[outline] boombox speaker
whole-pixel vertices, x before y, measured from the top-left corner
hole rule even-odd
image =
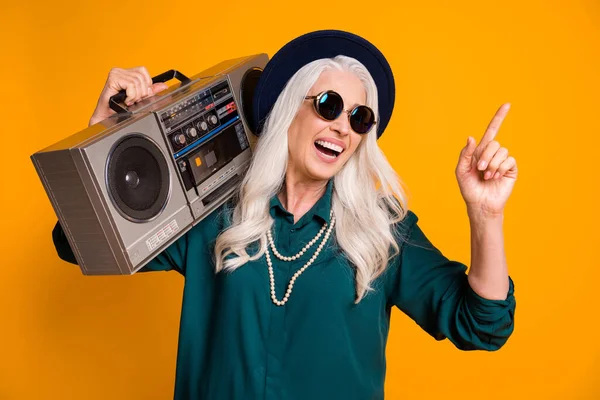
[[[203,218],[230,198],[238,187],[252,157],[247,117],[251,116],[253,90],[268,59],[265,53],[226,61],[189,78],[177,71],[172,70],[153,78],[154,82],[176,78],[181,81],[166,90],[129,108],[121,104],[125,97],[123,92],[110,99],[110,106],[118,113],[32,155],[32,161],[83,273],[87,275],[132,274],[141,268]]]

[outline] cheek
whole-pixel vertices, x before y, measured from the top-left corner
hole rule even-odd
[[[292,130],[292,125],[288,133],[288,151],[290,159],[300,162],[305,158],[312,144],[311,140],[311,136],[307,134],[307,128],[300,123],[297,123]]]
[[[302,133],[304,129],[302,125],[302,121],[296,118],[288,131],[288,142],[289,150],[291,154],[297,154],[298,150],[302,147]]]
[[[300,110],[296,117],[292,123],[288,132],[288,140],[290,145],[294,144],[294,148],[304,147],[306,146],[305,142],[310,138],[311,132],[311,124],[309,119],[306,114],[305,110]]]
[[[297,154],[300,153],[305,153],[313,150],[315,137],[329,126],[321,121],[316,121],[309,119],[305,120],[299,120],[294,129],[289,131],[288,138],[290,149]]]

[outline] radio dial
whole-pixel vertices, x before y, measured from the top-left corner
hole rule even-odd
[[[186,133],[189,138],[192,139],[196,138],[198,133],[197,134],[197,130],[193,127],[189,127],[191,128],[186,129]]]
[[[185,134],[179,133],[173,136],[173,142],[177,145],[184,145],[186,142]]]
[[[217,117],[215,115],[211,115],[210,117],[209,115],[209,121],[212,125],[216,125],[218,121]]]
[[[205,131],[204,132],[208,130],[208,123],[207,125],[206,121],[202,121],[198,123],[198,127],[201,131]]]

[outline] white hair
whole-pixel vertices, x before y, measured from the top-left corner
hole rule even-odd
[[[288,130],[307,93],[325,70],[336,69],[353,73],[360,79],[366,90],[366,104],[378,115],[378,98],[376,85],[368,70],[356,59],[340,55],[331,59],[320,59],[303,66],[288,82],[278,98],[265,122],[261,135],[256,145],[253,158],[239,190],[237,203],[230,218],[231,225],[218,236],[215,245],[216,272],[235,270],[251,260],[256,260],[264,254],[267,246],[267,232],[275,222],[269,212],[270,199],[282,190],[288,162]],[[396,240],[394,225],[405,217],[407,200],[399,178],[378,146],[376,129],[374,127],[363,139],[354,153],[334,178],[334,188],[332,196],[332,208],[336,219],[335,240],[355,270],[356,292],[356,304],[372,289],[371,284],[386,268],[390,258],[398,254],[399,246]],[[247,250],[251,244],[258,244],[257,251],[250,255]]]

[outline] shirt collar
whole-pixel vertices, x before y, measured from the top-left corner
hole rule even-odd
[[[330,179],[327,184],[325,192],[319,200],[315,204],[298,222],[299,225],[304,221],[309,221],[315,216],[320,218],[324,222],[329,222],[330,219],[331,203],[333,187],[333,179]],[[276,195],[271,198],[269,207],[271,216],[275,219],[277,215],[283,215],[286,219],[290,219],[293,224],[293,215],[286,210],[281,203],[277,195]]]

